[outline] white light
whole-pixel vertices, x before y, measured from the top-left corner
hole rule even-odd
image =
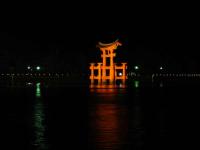
[[[29,67],[28,65],[27,69],[31,69],[30,65]]]
[[[39,70],[40,70],[40,66],[37,66],[36,69]]]
[[[160,70],[163,70],[163,67],[161,65]]]
[[[137,66],[133,67],[137,70],[140,68]]]
[[[122,74],[123,73],[119,72],[119,76],[122,76]]]

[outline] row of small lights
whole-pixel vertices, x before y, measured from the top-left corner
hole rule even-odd
[[[47,74],[43,73],[44,74],[37,73],[39,74],[21,74],[17,73],[19,74],[1,74],[1,76],[25,76],[23,75],[27,76],[30,75],[31,76],[35,76],[33,75],[38,76],[42,76],[40,75],[47,76],[45,75],[50,76],[52,75],[53,77],[53,75],[58,76],[64,76],[64,74],[56,74],[58,73],[54,74],[49,74],[51,73]],[[66,74],[67,76],[70,74]]]
[[[200,74],[154,74],[151,76],[156,76],[157,77],[161,76],[165,77],[166,75],[166,77],[170,76],[181,77],[185,76],[190,77],[192,76],[193,77],[197,76],[200,77]]]

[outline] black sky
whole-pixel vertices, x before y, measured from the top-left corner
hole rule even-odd
[[[170,61],[176,63],[181,61],[181,63],[194,61],[196,65],[200,64],[199,57],[199,31],[198,14],[195,8],[191,8],[190,6],[172,3],[170,4],[152,4],[142,4],[119,2],[109,4],[104,2],[99,1],[92,4],[91,3],[77,3],[55,6],[48,7],[47,5],[39,7],[24,7],[24,9],[15,9],[11,12],[7,11],[1,20],[1,25],[0,40],[1,38],[0,46],[1,50],[10,52],[27,56],[28,54],[35,55],[41,58],[52,53],[56,48],[62,55],[70,55],[75,53],[83,55],[90,61],[95,54],[97,41],[107,42],[111,42],[118,39],[123,43],[123,56],[127,56],[127,59],[134,62],[132,58],[139,62],[144,62],[148,57],[149,61],[161,60]]]

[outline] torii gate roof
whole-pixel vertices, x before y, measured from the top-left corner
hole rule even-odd
[[[111,43],[106,44],[104,43],[98,42],[98,43],[97,47],[101,48],[105,48],[116,45],[117,46],[122,44],[118,41],[118,38],[117,40]]]

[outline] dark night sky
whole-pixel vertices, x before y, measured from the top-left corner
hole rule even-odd
[[[115,3],[107,4],[99,1],[99,3],[95,2],[94,4],[89,3],[69,4],[62,6],[55,7],[53,6],[29,7],[21,9],[15,9],[11,12],[7,11],[3,18],[1,18],[0,43],[1,51],[10,54],[11,57],[17,56],[19,61],[21,57],[30,61],[36,59],[42,59],[46,56],[50,55],[54,55],[54,51],[58,51],[63,58],[76,59],[75,54],[82,55],[86,58],[87,62],[91,61],[95,57],[97,48],[95,46],[98,41],[107,42],[111,42],[118,39],[122,42],[123,46],[118,50],[121,56],[131,63],[138,63],[147,64],[152,61],[152,65],[158,63],[167,63],[171,65],[177,64],[193,64],[197,67],[200,66],[199,54],[199,26],[197,13],[195,8],[193,9],[188,6],[182,6],[179,4],[160,4],[158,8],[158,4],[141,4]],[[26,58],[30,56],[32,58]]]

